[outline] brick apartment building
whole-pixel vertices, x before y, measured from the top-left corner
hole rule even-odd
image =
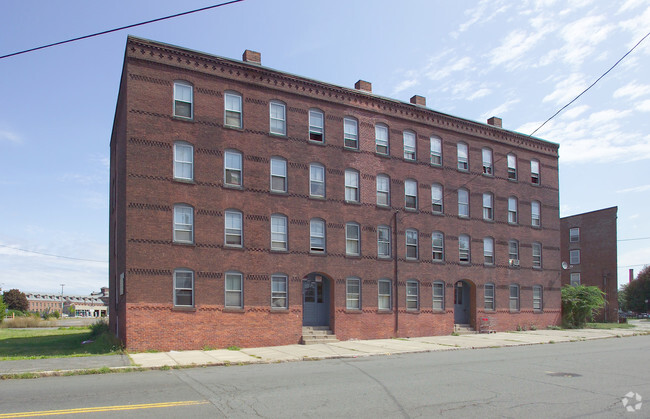
[[[606,307],[600,311],[594,320],[602,322],[618,322],[618,306],[617,255],[617,206],[581,214],[560,218],[561,234],[562,266],[567,268],[562,270],[562,284],[597,286],[606,294]]]
[[[110,251],[110,325],[131,350],[296,344],[301,341],[304,326],[325,326],[341,340],[450,334],[457,323],[476,328],[487,317],[497,330],[556,324],[560,321],[560,258],[557,145],[503,129],[498,117],[482,124],[427,109],[424,97],[414,96],[409,104],[373,94],[370,82],[358,81],[353,90],[262,67],[260,53],[246,50],[242,62],[138,38],[128,37],[111,141]]]

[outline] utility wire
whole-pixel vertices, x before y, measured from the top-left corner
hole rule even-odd
[[[0,248],[1,247],[23,252],[37,254],[52,257],[64,259],[82,261],[100,263],[107,263],[107,261],[96,260],[90,259],[79,258],[64,256],[45,253],[31,250],[23,249],[5,245],[0,244]]]
[[[645,240],[650,240],[650,237],[642,237],[641,238],[637,238],[621,239],[616,240],[618,241],[628,241]]]
[[[129,25],[103,31],[70,39],[49,44],[36,47],[21,51],[16,52],[1,56],[0,59],[3,59],[31,52],[77,41],[90,38],[115,32],[131,28],[145,25],[157,22],[182,16],[204,11],[232,4],[244,1],[245,0],[233,0],[230,1],[205,7],[189,11],[179,13],[146,21]]]

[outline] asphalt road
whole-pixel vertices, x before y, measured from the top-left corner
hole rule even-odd
[[[256,417],[388,417],[508,417],[515,418],[582,417],[650,417],[650,335],[627,338],[489,349],[452,351],[305,362],[187,369],[89,376],[53,377],[30,380],[0,380],[0,418],[34,416],[45,410],[78,409],[63,411],[60,417],[135,418]],[[628,414],[621,400],[630,391],[647,398],[638,411]],[[18,412],[33,412],[28,416],[11,414]]]

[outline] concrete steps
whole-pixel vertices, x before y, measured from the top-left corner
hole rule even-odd
[[[304,345],[338,342],[338,340],[328,326],[303,326],[302,338],[301,343]]]
[[[459,335],[473,334],[477,333],[475,329],[470,326],[472,325],[466,324],[454,324],[454,332]]]

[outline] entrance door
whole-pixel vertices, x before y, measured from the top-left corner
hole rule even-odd
[[[329,282],[327,278],[317,274],[309,274],[303,281],[303,326],[325,326],[329,325]]]
[[[470,287],[468,283],[461,280],[456,283],[454,287],[454,322],[457,324],[469,324],[470,318],[469,314],[470,308]]]

